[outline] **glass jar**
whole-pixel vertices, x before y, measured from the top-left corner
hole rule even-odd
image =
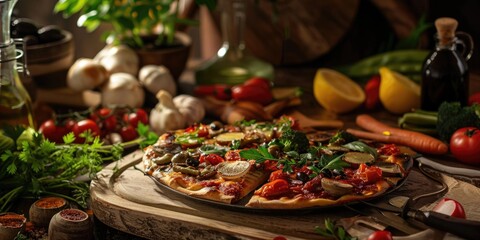
[[[221,29],[223,41],[221,48],[218,51],[216,56],[202,64],[195,72],[196,85],[223,84],[233,85],[242,83],[250,78],[255,76],[267,78],[273,81],[274,73],[274,69],[271,64],[257,58],[249,53],[246,48],[244,40],[245,24],[245,0],[223,0],[219,2],[219,7],[221,11]]]

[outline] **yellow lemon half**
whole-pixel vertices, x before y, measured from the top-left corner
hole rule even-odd
[[[397,114],[402,114],[410,111],[415,108],[419,108],[420,104],[420,86],[411,80],[407,77],[397,72],[391,70],[385,67],[381,67],[379,71],[380,71],[381,80],[379,96],[380,100],[385,108],[390,112]]]
[[[313,84],[314,95],[319,104],[323,106],[326,110],[337,113],[346,113],[356,108],[364,102],[365,98],[365,94],[362,88],[355,82],[346,76],[332,69],[321,68],[317,70]]]

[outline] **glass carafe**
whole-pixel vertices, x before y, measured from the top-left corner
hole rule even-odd
[[[437,111],[442,102],[460,102],[462,106],[466,106],[468,101],[469,93],[469,72],[467,62],[471,56],[473,51],[473,42],[469,34],[459,32],[455,32],[458,23],[455,19],[449,18],[440,18],[435,23],[437,30],[437,34],[435,35],[436,45],[435,51],[432,52],[425,61],[422,71],[421,106],[422,110]]]
[[[218,51],[216,56],[204,63],[195,71],[196,85],[221,84],[227,84],[232,85],[239,84],[252,77],[257,76],[273,80],[274,74],[274,69],[272,65],[255,57],[247,51],[244,40],[245,24],[245,4],[244,0],[223,0],[219,2],[219,7],[221,11],[221,30],[223,41],[221,48]]]
[[[16,4],[17,0],[0,0],[0,25],[1,29],[0,38],[0,128],[9,125],[23,125],[23,126],[35,128],[35,124],[33,114],[32,103],[28,93],[21,82],[17,69],[19,66],[23,67],[23,74],[27,74],[25,67],[25,65],[17,64],[17,60],[23,56],[23,51],[17,49],[14,40],[10,38],[10,20],[14,5]]]

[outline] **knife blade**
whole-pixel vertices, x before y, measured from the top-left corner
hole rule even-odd
[[[371,208],[367,206],[361,208],[350,206],[352,205],[345,205],[345,207],[359,214],[366,216],[370,216],[380,223],[382,223],[389,226],[394,228],[408,235],[411,235],[419,232],[422,231],[409,225],[405,220],[400,217],[396,216],[390,216],[388,217],[384,215],[377,210],[373,208]]]
[[[405,204],[402,208],[398,208],[394,206],[385,204],[376,204],[368,202],[363,201],[361,202],[367,205],[381,210],[397,213],[403,218],[412,218],[421,222],[429,226],[443,231],[448,232],[467,239],[478,239],[480,236],[480,221],[476,221],[459,218],[455,218],[450,216],[432,211],[422,211],[411,207],[410,208],[411,204]]]

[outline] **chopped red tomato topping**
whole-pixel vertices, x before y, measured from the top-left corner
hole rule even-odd
[[[369,184],[374,183],[382,179],[382,170],[376,166],[366,166],[368,165],[361,163],[357,171],[356,175],[366,183]]]
[[[395,144],[385,144],[377,150],[378,153],[382,155],[386,155],[388,156],[392,155],[397,154],[401,151],[400,150]]]
[[[202,163],[207,162],[211,164],[212,165],[216,165],[220,163],[225,161],[220,155],[214,154],[213,153],[211,154],[201,155],[199,159],[199,162]]]
[[[263,186],[262,187],[260,191],[260,196],[267,198],[277,197],[283,195],[287,194],[290,192],[289,185],[287,181],[283,179],[277,179],[273,181],[268,183]]]

